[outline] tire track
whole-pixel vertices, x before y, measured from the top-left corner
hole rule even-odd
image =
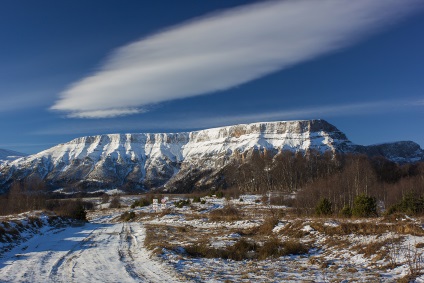
[[[126,271],[130,277],[139,282],[151,282],[144,275],[137,273],[134,262],[134,258],[131,251],[133,234],[132,236],[132,230],[130,226],[124,223],[120,235],[120,239],[119,248],[118,252],[120,260],[124,265]]]
[[[99,228],[97,227],[91,231],[84,239],[78,242],[73,246],[71,248],[66,254],[59,258],[56,262],[52,267],[50,271],[49,278],[53,282],[61,282],[59,274],[59,270],[65,262],[66,263],[70,264],[73,260],[79,257],[81,253],[85,250],[87,245],[91,242],[94,237],[94,232],[96,232]],[[73,276],[68,276],[71,277]]]

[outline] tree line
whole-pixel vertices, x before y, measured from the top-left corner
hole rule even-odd
[[[20,213],[28,211],[39,210],[50,211],[62,217],[86,221],[86,210],[93,208],[93,204],[89,202],[85,202],[80,199],[73,200],[69,199],[58,199],[52,198],[53,195],[47,190],[44,181],[38,178],[32,178],[19,181],[15,181],[11,186],[9,190],[6,194],[0,195],[0,215],[8,215]]]
[[[376,210],[368,215],[386,212],[397,212],[424,213],[424,162],[409,164],[398,164],[381,157],[375,157],[371,158],[365,155],[351,154],[342,154],[327,152],[323,154],[318,152],[296,153],[288,151],[271,152],[266,150],[262,151],[255,150],[242,158],[238,158],[222,172],[222,177],[226,182],[227,188],[236,189],[242,192],[256,193],[275,192],[280,193],[284,199],[290,194],[295,195],[295,199],[289,199],[288,203],[298,209],[302,213],[315,213],[320,201],[326,200],[331,206],[331,214],[350,215],[361,201],[375,203]]]

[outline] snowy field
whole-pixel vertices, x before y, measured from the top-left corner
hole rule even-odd
[[[148,252],[143,246],[145,230],[141,223],[111,223],[100,220],[78,227],[69,227],[58,229],[51,229],[33,237],[10,251],[2,255],[0,266],[0,282],[178,282],[178,274],[160,262],[151,260]]]
[[[132,208],[127,207],[135,198],[122,198],[123,209],[106,209],[104,204],[89,213],[89,223],[78,225],[52,225],[42,219],[43,225],[32,224],[31,229],[22,228],[22,238],[13,242],[2,243],[3,250],[0,256],[0,282],[409,282],[424,282],[423,270],[424,232],[420,220],[403,217],[396,219],[379,219],[359,220],[312,218],[299,218],[287,212],[284,207],[266,205],[260,202],[260,196],[241,196],[243,198],[229,201],[211,197],[203,198],[205,203],[195,203],[179,208],[175,208],[176,199],[168,202],[166,209],[155,211],[152,206]],[[271,256],[261,256],[262,247],[276,239],[280,243],[292,243],[292,254],[275,254]],[[224,252],[241,243],[251,243],[250,250],[245,258],[236,258]],[[27,215],[3,218],[0,226],[4,228],[28,222]],[[229,206],[236,209],[236,217],[214,213]],[[129,221],[122,221],[121,214],[132,210],[135,216]],[[267,220],[271,216],[278,219],[269,227]],[[289,247],[282,245],[280,249]]]

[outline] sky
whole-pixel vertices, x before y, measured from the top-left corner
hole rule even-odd
[[[32,154],[81,136],[114,133],[167,132],[189,131],[243,123],[314,119],[325,119],[345,133],[352,142],[365,145],[411,139],[424,147],[424,0],[306,0],[256,1],[226,0],[204,1],[192,0],[166,1],[128,0],[124,2],[108,0],[39,0],[0,0],[0,147]]]

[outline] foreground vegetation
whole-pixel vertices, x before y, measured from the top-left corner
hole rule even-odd
[[[57,216],[79,220],[86,221],[86,210],[93,208],[93,203],[83,201],[79,199],[74,200],[70,199],[52,199],[46,191],[43,182],[34,179],[33,181],[24,183],[20,182],[15,182],[7,194],[0,196],[0,215],[8,215],[37,210],[42,210],[54,212]]]

